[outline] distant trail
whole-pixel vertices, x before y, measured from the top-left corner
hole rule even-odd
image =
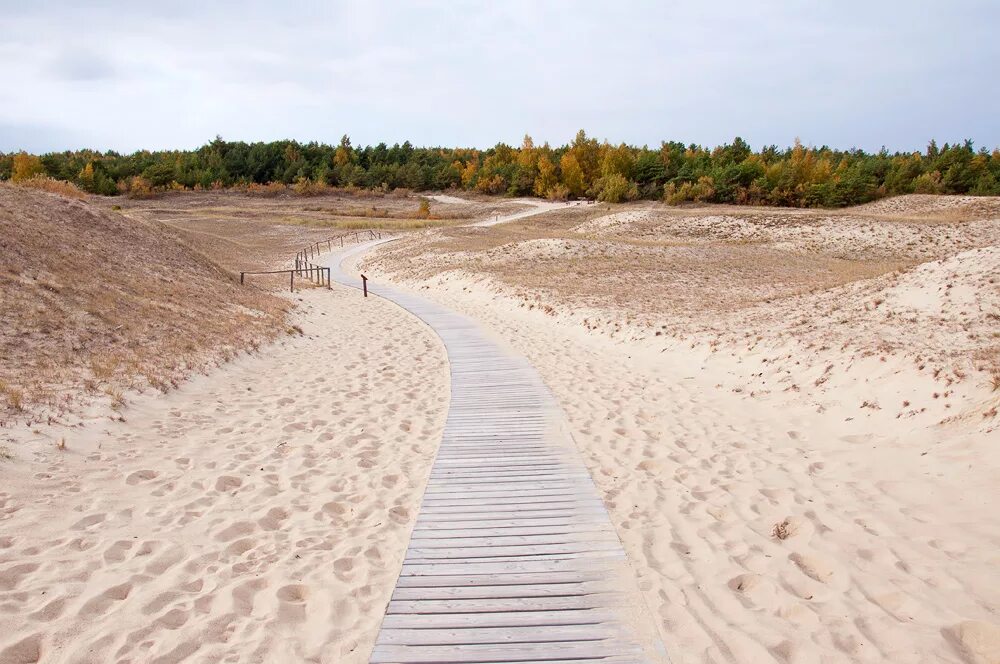
[[[445,430],[397,584],[383,621],[371,663],[466,662],[522,662],[631,663],[667,661],[626,563],[624,552],[590,476],[565,425],[563,412],[531,364],[491,340],[475,321],[416,296],[369,282],[369,292],[393,301],[430,325],[445,343],[451,370],[451,403]],[[360,288],[359,280],[342,272],[341,263],[384,241],[363,244],[327,259],[334,282]],[[563,206],[548,204],[544,208],[502,218],[493,224]]]
[[[583,201],[563,202],[553,202],[534,199],[513,199],[509,202],[515,202],[533,206],[533,208],[472,223],[467,226],[480,227],[487,227],[564,208],[592,205],[592,203]],[[427,197],[438,202],[456,204],[466,204],[470,202],[459,197],[444,195],[432,195]]]

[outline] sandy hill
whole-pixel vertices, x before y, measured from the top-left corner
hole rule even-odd
[[[6,185],[0,187],[0,353],[0,421],[59,419],[72,404],[98,397],[120,405],[123,389],[169,388],[179,377],[255,345],[280,330],[287,303],[260,291],[240,288],[233,276],[183,242],[174,232],[155,222],[129,219],[114,211],[101,209],[86,201]]]

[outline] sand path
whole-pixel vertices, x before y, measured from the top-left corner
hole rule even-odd
[[[545,201],[534,199],[523,198],[521,199],[513,199],[509,202],[531,206],[528,208],[511,214],[503,215],[496,213],[486,219],[468,225],[474,227],[488,227],[564,208],[585,205],[592,205],[592,202],[580,201]],[[455,204],[470,203],[465,199],[449,195],[439,194],[427,196],[432,200],[444,203]]]
[[[665,656],[605,509],[584,466],[555,399],[528,362],[488,335],[473,321],[417,296],[369,283],[369,292],[393,301],[430,325],[443,340],[451,366],[451,403],[445,431],[397,585],[372,656],[372,662],[558,661],[565,659],[624,662],[665,661]],[[327,260],[335,281],[359,288],[360,279],[341,270],[341,264],[379,244],[373,241]]]
[[[302,290],[293,322],[304,330],[162,395],[155,391],[133,398],[121,422],[98,419],[85,428],[60,431],[20,431],[14,458],[0,464],[0,662],[7,664],[302,662],[357,664],[367,661],[399,569],[447,412],[448,367],[440,340],[424,325],[378,297],[362,303],[355,291],[334,285],[333,290]],[[67,449],[58,449],[55,441],[64,436]]]

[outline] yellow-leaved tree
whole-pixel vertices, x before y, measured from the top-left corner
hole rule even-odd
[[[14,156],[12,167],[11,181],[16,183],[30,179],[45,172],[40,158],[22,151]]]
[[[558,180],[555,166],[545,153],[539,157],[537,164],[538,170],[534,185],[534,193],[540,197],[547,197],[554,186],[558,184]]]
[[[86,190],[92,192],[94,191],[95,178],[93,164],[88,162],[84,168],[79,173],[78,178],[82,187]]]
[[[586,190],[583,171],[576,157],[572,154],[568,152],[560,159],[560,166],[562,173],[562,182],[569,191],[570,194],[576,197],[582,196]]]

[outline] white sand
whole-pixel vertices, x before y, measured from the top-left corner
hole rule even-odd
[[[2,663],[322,662],[336,664],[367,661],[402,559],[446,414],[448,378],[444,349],[429,329],[388,302],[336,287],[333,292],[304,292],[296,321],[305,331],[188,383],[167,395],[145,394],[124,411],[125,422],[100,421],[72,431],[15,431],[14,460],[0,462],[0,657]],[[55,448],[59,436],[66,436],[66,451]]]
[[[940,385],[906,358],[842,357],[843,372],[815,385],[816,354],[786,339],[780,348],[725,352],[652,338],[627,343],[585,330],[575,315],[525,308],[522,302],[486,281],[453,274],[408,286],[426,296],[477,318],[533,361],[566,410],[577,442],[603,495],[647,602],[658,615],[661,636],[674,662],[1000,662],[1000,495],[1000,433],[981,413],[995,397],[984,384],[955,387],[954,408],[929,396]],[[899,402],[916,396],[931,409],[921,415],[898,419]],[[916,295],[912,286],[894,295],[910,304]],[[785,381],[754,393],[746,384]],[[874,394],[881,397],[886,408],[862,406]],[[940,421],[966,408],[969,416]],[[875,348],[879,338],[854,339]],[[784,357],[780,370],[769,360]]]

